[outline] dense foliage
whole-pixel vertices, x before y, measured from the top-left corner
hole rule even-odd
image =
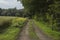
[[[47,23],[48,26],[53,30],[60,31],[60,7],[59,9],[60,5],[60,0],[20,0],[22,3],[24,7],[24,11],[30,18],[34,18],[39,21],[41,21],[45,23]]]

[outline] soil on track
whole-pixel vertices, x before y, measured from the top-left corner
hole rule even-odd
[[[30,23],[29,25],[30,20],[26,25],[25,27],[24,25],[24,27],[20,33],[19,32],[19,36],[17,40],[31,40],[29,37],[29,27]],[[43,33],[42,30],[36,26],[34,22],[32,20],[32,27],[33,27],[36,34],[40,40],[52,40],[52,38],[48,37],[45,33],[44,35],[44,31]]]
[[[28,28],[29,30],[29,21],[26,25],[26,27],[25,25],[22,31],[19,35],[18,39],[16,40],[30,40],[29,35]]]

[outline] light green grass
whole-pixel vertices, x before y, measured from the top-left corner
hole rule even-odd
[[[16,37],[20,29],[19,28],[12,27],[8,28],[8,29],[5,33],[1,34],[0,35],[0,40],[15,40]]]
[[[7,23],[9,21],[11,22],[11,23],[8,28],[4,29],[2,30],[4,30],[3,33],[0,33],[0,40],[16,40],[18,34],[22,28],[24,24],[24,23],[27,19],[26,18],[14,17],[2,17],[1,15],[0,20],[1,18],[0,23],[2,26],[3,27],[5,28],[5,26],[3,26],[5,21]],[[5,24],[7,25],[9,24]],[[0,26],[0,28],[1,28],[1,27]],[[1,31],[1,30],[0,29],[0,31]]]
[[[32,21],[30,21],[29,25],[30,23],[29,34],[29,35],[31,39],[32,40],[39,40],[38,36],[37,36],[33,27],[32,26]]]
[[[43,22],[35,21],[36,25],[43,31],[44,31],[45,34],[51,37],[55,40],[60,40],[60,32],[54,31],[50,28],[46,26],[48,25],[41,23]]]

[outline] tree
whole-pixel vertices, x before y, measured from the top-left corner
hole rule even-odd
[[[60,25],[59,23],[60,23],[59,19],[60,20],[60,16],[59,15],[60,15],[60,4],[59,4],[60,0],[20,0],[22,3],[24,7],[24,10],[27,16],[28,15],[29,17],[35,17],[37,20],[40,20],[46,23],[48,23],[49,25],[53,25],[51,26],[52,27],[52,30],[60,30],[60,29],[59,29],[60,27],[59,26],[57,27],[57,25]],[[58,21],[58,22],[57,21]],[[57,29],[56,29],[57,28]]]

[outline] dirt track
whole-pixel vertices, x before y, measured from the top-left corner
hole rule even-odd
[[[28,22],[25,27],[24,27],[22,31],[19,35],[19,36],[18,40],[30,40],[29,35],[28,28],[29,30],[29,22]]]
[[[28,22],[25,27],[24,27],[22,31],[19,35],[18,39],[16,40],[31,40],[29,37],[29,24],[30,26],[29,22]],[[43,30],[41,30],[37,27],[33,21],[32,22],[32,27],[33,27],[36,34],[39,38],[41,40],[53,40],[41,31]]]

